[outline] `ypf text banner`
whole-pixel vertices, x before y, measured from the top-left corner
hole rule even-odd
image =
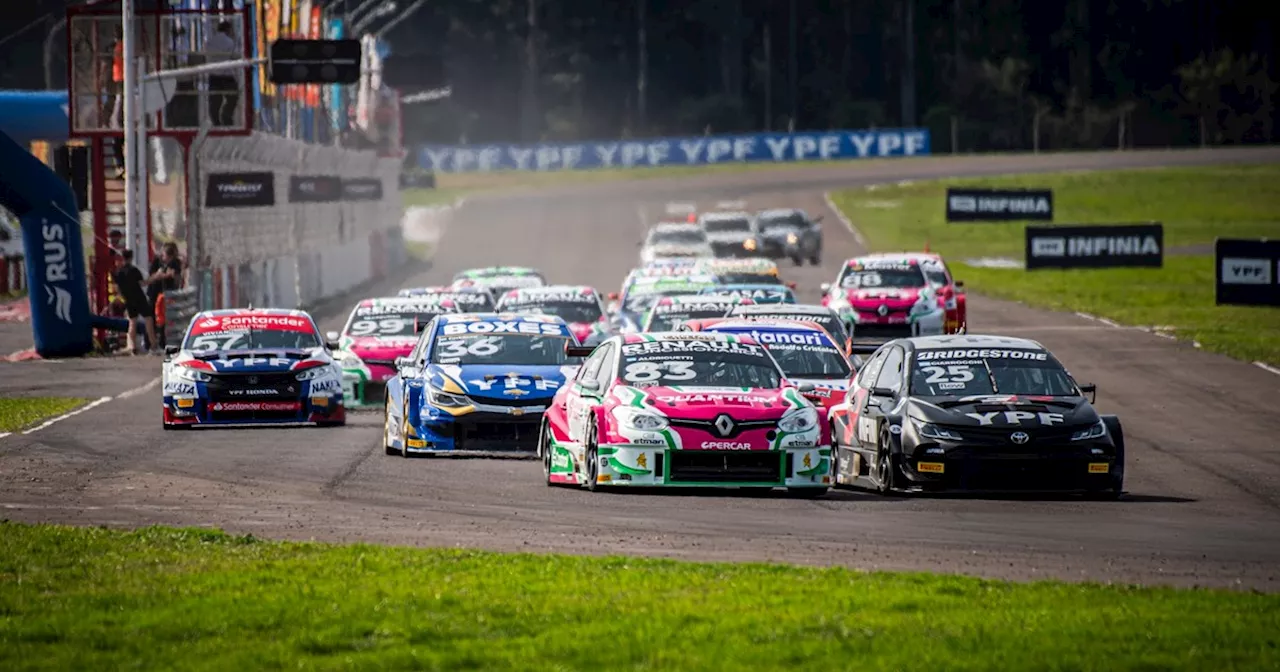
[[[929,155],[931,138],[927,129],[881,129],[877,130],[753,134],[649,139],[645,140],[526,145],[424,146],[418,152],[419,165],[426,170],[445,173],[508,171],[549,171],[672,166],[694,166],[727,163],[779,163]]]

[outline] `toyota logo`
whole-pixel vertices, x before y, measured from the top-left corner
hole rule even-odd
[[[728,437],[734,429],[734,423],[729,416],[722,414],[717,417],[713,424],[719,436],[724,437]]]
[[[887,315],[889,311],[887,305],[881,304],[878,309],[878,314],[883,317]]]
[[[1011,434],[1010,438],[1013,443],[1021,445],[1029,442],[1030,438],[1028,433],[1020,431]]]

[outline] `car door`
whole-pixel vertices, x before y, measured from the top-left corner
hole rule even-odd
[[[867,391],[857,422],[854,433],[859,448],[865,452],[874,452],[878,445],[880,425],[887,412],[896,406],[898,396],[903,385],[905,368],[905,355],[902,346],[890,346],[873,384]]]
[[[580,443],[586,435],[586,422],[592,408],[599,403],[603,397],[599,374],[610,353],[615,347],[612,342],[607,342],[598,348],[587,358],[574,380],[566,399],[566,408],[567,428],[570,441]]]
[[[834,408],[832,412],[835,435],[841,445],[851,447],[856,446],[855,431],[858,419],[869,395],[869,390],[876,378],[888,354],[888,349],[883,349],[874,354],[856,377],[846,394],[844,402]]]

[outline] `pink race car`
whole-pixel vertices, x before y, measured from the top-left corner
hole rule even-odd
[[[610,331],[609,319],[601,297],[593,287],[579,285],[555,285],[508,290],[497,302],[496,312],[552,315],[562,318],[583,346],[594,346],[608,336]]]
[[[613,336],[594,349],[570,347],[568,354],[587,357],[574,379],[557,393],[541,424],[538,446],[547,484],[583,485],[591,491],[610,486],[662,486],[784,488],[799,496],[820,496],[830,488],[830,434],[814,404],[804,397],[805,387],[792,387],[769,352],[749,336],[705,333],[661,332]]]
[[[856,340],[870,339],[884,341],[906,337],[941,335],[947,332],[948,300],[940,295],[939,287],[930,281],[920,259],[907,255],[868,255],[847,260],[834,283],[821,285],[824,293],[822,304],[836,311]]]

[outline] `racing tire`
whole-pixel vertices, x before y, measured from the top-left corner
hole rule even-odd
[[[893,495],[897,487],[897,468],[891,448],[890,438],[887,428],[882,428],[878,445],[876,465],[876,491],[882,495]]]
[[[547,487],[552,487],[555,485],[551,479],[551,464],[552,452],[549,440],[549,427],[544,419],[541,425],[537,446],[537,452],[541,460],[544,473],[544,479]]]
[[[586,472],[585,476],[587,489],[591,492],[597,492],[603,489],[598,483],[599,469],[599,461],[597,443],[597,429],[594,421],[590,424],[586,444]]]
[[[817,266],[821,264],[821,255],[816,253],[810,257],[810,265]]]
[[[1113,468],[1112,479],[1112,485],[1109,489],[1091,493],[1094,499],[1113,500],[1120,499],[1124,493],[1123,486],[1125,463],[1125,446],[1123,429],[1118,418],[1113,415],[1106,415],[1102,418],[1114,442],[1116,454],[1114,464],[1118,469]]]
[[[408,409],[407,396],[402,406],[401,435],[401,444],[402,448],[399,454],[404,458],[410,458],[412,454],[408,450]]]
[[[399,455],[401,451],[393,446],[390,440],[390,400],[388,396],[384,400],[384,423],[382,431],[382,441],[384,445],[385,454],[391,456]]]
[[[840,488],[839,478],[840,468],[840,447],[836,435],[836,428],[834,422],[828,423],[832,438],[831,445],[831,465],[830,469],[831,479],[831,486],[834,490]]]

